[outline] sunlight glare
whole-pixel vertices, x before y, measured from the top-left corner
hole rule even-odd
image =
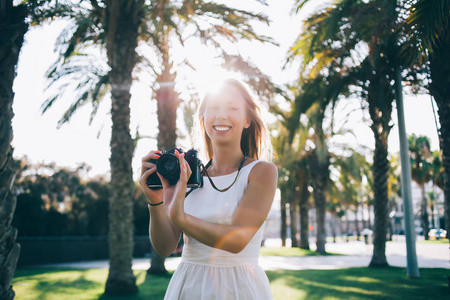
[[[238,73],[226,70],[220,67],[215,67],[217,68],[202,71],[199,73],[197,86],[200,98],[202,100],[207,93],[214,93],[218,91],[222,85],[224,81],[231,78],[235,79],[242,80],[242,77]]]

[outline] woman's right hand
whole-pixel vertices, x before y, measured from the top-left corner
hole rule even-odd
[[[156,160],[160,157],[161,153],[160,151],[152,150],[147,155],[142,158],[141,169],[141,174],[139,182],[147,198],[150,203],[155,204],[159,203],[163,201],[163,189],[159,189],[155,190],[148,188],[147,183],[148,177],[152,174],[156,172],[156,164],[149,161],[152,159]]]

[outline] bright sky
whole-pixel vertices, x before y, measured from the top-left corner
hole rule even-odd
[[[57,122],[73,100],[69,94],[58,102],[42,116],[40,107],[48,95],[43,92],[46,86],[45,72],[56,59],[56,55],[53,51],[55,40],[62,28],[61,22],[39,28],[33,28],[25,35],[25,42],[21,52],[14,87],[15,94],[13,127],[14,133],[13,145],[15,149],[14,154],[17,159],[25,155],[34,163],[53,162],[60,166],[74,167],[83,162],[93,167],[88,176],[109,173],[109,145],[111,121],[109,112],[110,106],[106,102],[102,105],[94,122],[89,127],[89,117],[91,110],[90,106],[83,107],[72,119],[70,123],[63,125],[60,129],[56,128]],[[239,49],[244,57],[248,57],[277,84],[292,82],[295,78],[296,69],[293,67],[286,70],[282,70],[288,49],[298,35],[302,17],[290,15],[294,0],[282,1],[270,0],[267,8],[251,0],[241,1],[235,0],[230,3],[236,2],[266,13],[272,21],[270,26],[258,26],[258,33],[273,37],[281,46],[245,43]],[[404,97],[407,134],[425,135],[430,138],[432,149],[438,149],[438,138],[429,95]],[[150,101],[151,89],[143,83],[135,83],[132,90],[131,129],[133,136],[137,126],[142,135],[156,136],[156,101]],[[361,117],[355,114],[349,119],[350,125],[358,138],[354,142],[373,148],[373,138],[369,127],[361,122]],[[210,77],[212,68],[211,51],[192,47],[192,61]],[[133,166],[136,180],[139,173],[140,159],[150,150],[156,148],[156,141],[152,139],[143,139],[138,144],[133,162]],[[390,153],[399,151],[398,129],[396,125],[391,132],[389,142]],[[393,116],[394,124],[398,123],[395,110]],[[212,74],[222,74],[218,69]]]

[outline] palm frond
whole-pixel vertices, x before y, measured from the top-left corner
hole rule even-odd
[[[65,96],[66,92],[71,91],[75,92],[75,99],[58,122],[58,127],[69,121],[77,109],[90,102],[93,106],[93,110],[91,114],[91,122],[98,109],[98,105],[109,91],[108,79],[108,71],[106,67],[100,64],[98,58],[91,58],[91,60],[85,60],[89,57],[83,53],[79,55],[73,55],[68,59],[62,62],[59,61],[52,66],[47,73],[48,79],[48,83],[47,90],[57,88],[56,94],[48,98],[41,106],[43,114],[53,105],[55,101]]]
[[[436,1],[431,1],[417,0],[411,5],[409,17],[407,22],[409,26],[410,30],[417,31],[424,46],[424,47],[430,51],[439,44],[445,40],[446,38],[448,43],[449,36],[448,31],[450,19],[450,1],[446,0]]]

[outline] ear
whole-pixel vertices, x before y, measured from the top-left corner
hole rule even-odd
[[[248,117],[246,120],[246,124],[245,122],[244,127],[246,129],[250,127],[251,123],[251,121]]]

